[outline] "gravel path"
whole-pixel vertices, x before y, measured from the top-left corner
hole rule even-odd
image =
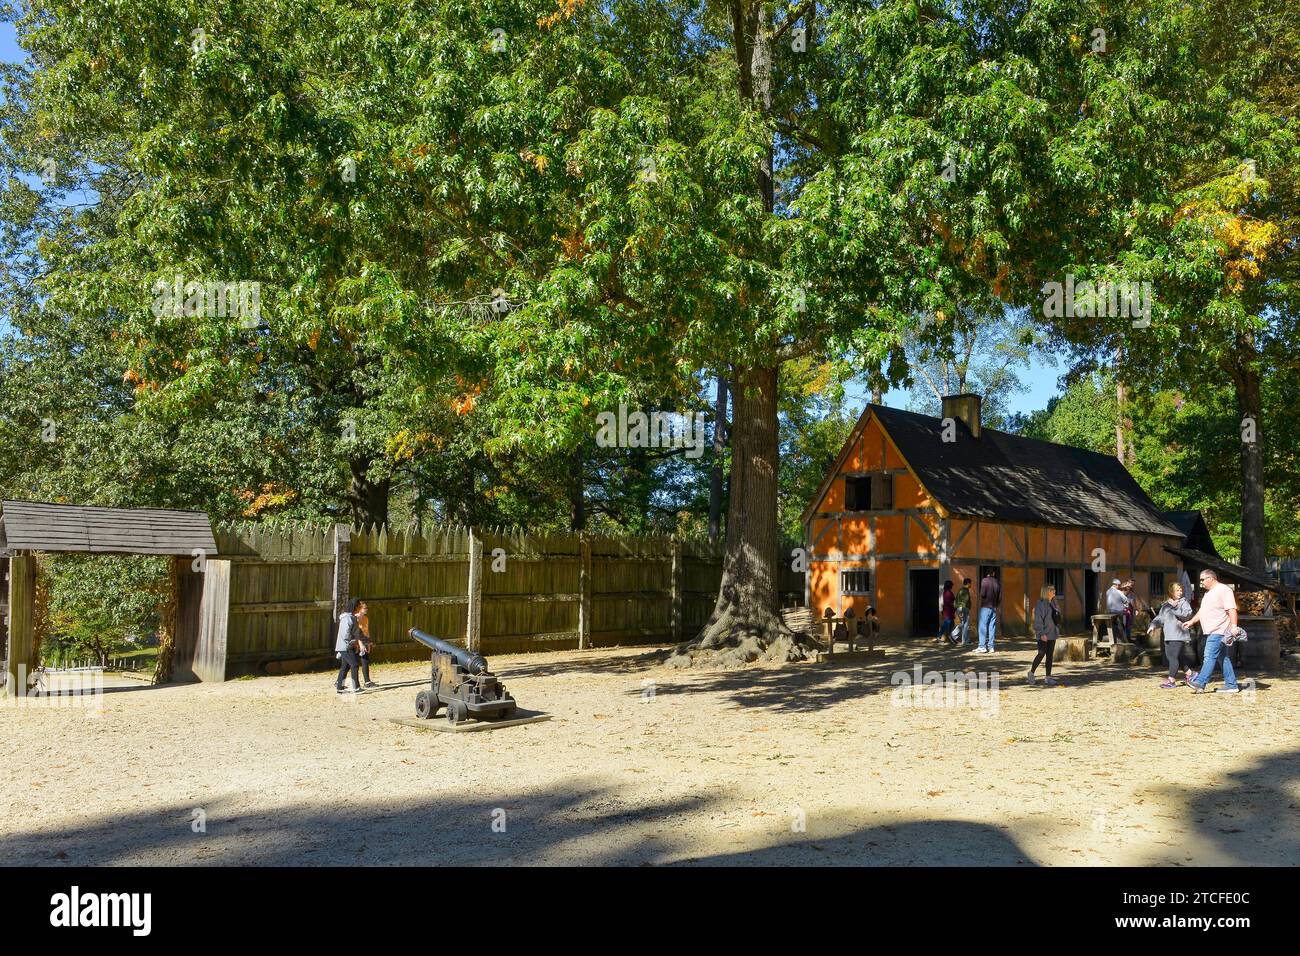
[[[1066,686],[1030,688],[1022,676],[1031,652],[1024,642],[988,658],[914,643],[873,662],[696,673],[663,668],[642,648],[497,657],[491,663],[523,707],[554,714],[550,722],[480,733],[447,734],[395,725],[388,718],[413,716],[413,698],[427,664],[377,666],[381,689],[352,699],[335,696],[329,673],[157,688],[110,676],[99,709],[0,706],[1,751],[9,768],[0,787],[0,857],[8,864],[808,864],[1294,864],[1300,861],[1300,673],[1294,665],[1238,697],[1159,690],[1157,675],[1095,663],[1058,665]],[[917,664],[924,670],[971,667],[998,673],[997,692],[909,707],[890,683]]]

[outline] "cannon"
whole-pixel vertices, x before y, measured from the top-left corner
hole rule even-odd
[[[416,697],[416,715],[421,719],[430,719],[436,716],[438,709],[445,704],[447,720],[452,724],[459,724],[472,717],[476,719],[506,719],[516,714],[516,703],[500,681],[489,672],[487,662],[482,655],[456,646],[412,627],[410,636],[431,649],[431,682],[428,690],[421,690]]]

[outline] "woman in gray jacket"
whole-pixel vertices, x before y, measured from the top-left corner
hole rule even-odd
[[[1192,637],[1184,622],[1192,616],[1192,608],[1185,596],[1182,584],[1175,582],[1167,587],[1167,599],[1153,617],[1149,628],[1151,632],[1162,629],[1166,657],[1169,669],[1167,679],[1159,686],[1163,689],[1176,688],[1183,653]],[[1189,667],[1182,676],[1189,682],[1194,673]]]
[[[1053,686],[1057,683],[1052,676],[1052,668],[1055,642],[1059,636],[1060,611],[1055,602],[1056,592],[1054,585],[1045,585],[1040,592],[1040,598],[1034,610],[1033,623],[1033,631],[1038,642],[1038,650],[1028,672],[1028,681],[1031,686],[1036,683],[1035,671],[1040,662],[1045,660],[1046,685]]]

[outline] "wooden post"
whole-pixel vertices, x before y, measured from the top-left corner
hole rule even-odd
[[[683,639],[683,622],[684,578],[683,549],[681,539],[674,535],[672,540],[671,573],[672,602],[671,615],[673,642],[680,643]]]
[[[1032,619],[1031,608],[1035,599],[1031,598],[1029,578],[1029,529],[1026,525],[1023,532],[1023,539],[1024,547],[1022,555],[1023,565],[1024,592],[1023,615],[1025,636],[1032,637]]]
[[[26,696],[28,678],[32,663],[30,659],[34,635],[36,568],[36,558],[31,552],[19,552],[10,557],[9,578],[9,619],[5,693],[9,696]]]
[[[230,560],[209,559],[205,564],[199,610],[198,631],[191,672],[203,682],[223,682],[226,678],[232,564]]]
[[[178,557],[173,559],[175,568],[175,579],[177,587],[173,661],[170,679],[174,682],[197,680],[193,665],[198,645],[207,558],[199,566],[202,570],[194,570],[191,558]]]
[[[590,536],[585,532],[580,535],[579,592],[578,615],[578,649],[589,649],[591,638],[591,624],[592,556]]]
[[[159,644],[153,683],[169,683],[173,678],[177,639],[178,617],[178,603],[185,558],[173,557],[169,563],[169,576],[168,591],[162,603],[159,614],[160,619],[158,632]]]
[[[9,614],[8,608],[9,592],[9,556],[0,557],[0,659],[7,658]]]
[[[346,609],[350,596],[350,544],[351,530],[348,524],[336,524],[334,528],[334,569],[333,592],[333,620],[337,622]]]
[[[804,606],[811,609],[811,566],[814,550],[811,532],[812,525],[810,521],[804,525],[805,558],[804,583]]]
[[[950,553],[951,543],[951,520],[947,517],[940,519],[939,539],[938,543],[940,554],[941,587],[944,580],[952,579],[952,557]],[[959,591],[958,584],[954,579],[954,589]]]
[[[482,557],[483,553],[482,540],[475,534],[474,529],[470,528],[468,583],[468,604],[466,638],[467,648],[473,651],[479,651],[481,647],[482,594]]]

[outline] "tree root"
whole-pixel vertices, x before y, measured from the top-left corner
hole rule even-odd
[[[776,613],[759,620],[738,620],[732,615],[725,615],[707,624],[696,638],[677,646],[663,661],[668,666],[678,668],[732,669],[752,664],[778,664],[809,660],[816,646],[808,636],[788,629]]]

